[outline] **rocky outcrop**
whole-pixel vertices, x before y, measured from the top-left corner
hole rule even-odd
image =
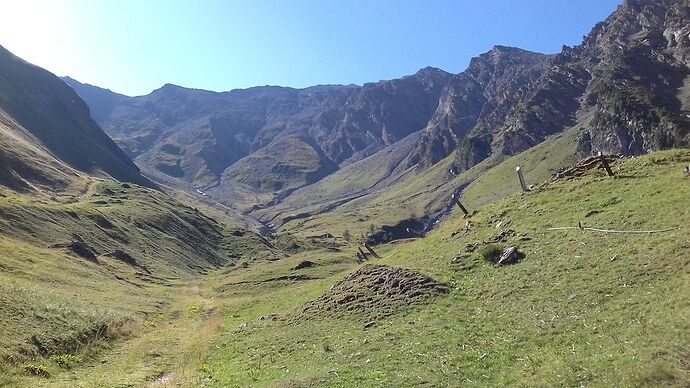
[[[463,169],[490,155],[491,129],[503,122],[508,111],[524,93],[528,86],[534,82],[544,70],[549,60],[548,56],[511,47],[497,46],[490,51],[472,59],[466,71],[452,78],[441,95],[437,109],[428,124],[416,149],[411,155],[408,164],[413,165],[418,163],[425,167],[433,164],[452,153],[459,146],[466,161]]]
[[[528,85],[529,89],[514,101],[503,121],[497,120],[487,127],[477,127],[466,137],[457,154],[456,169],[464,170],[493,153],[513,155],[539,143],[547,137],[578,124],[585,124],[585,131],[581,137],[580,149],[583,153],[598,152],[634,155],[655,150],[689,146],[687,104],[679,97],[679,91],[688,90],[688,25],[690,21],[687,1],[673,0],[655,0],[651,1],[627,1],[605,21],[598,24],[578,47],[566,47],[552,59],[537,81]]]

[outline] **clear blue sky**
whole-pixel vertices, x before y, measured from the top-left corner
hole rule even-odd
[[[514,46],[547,53],[558,52],[563,44],[576,45],[593,26],[613,12],[621,0],[232,0],[2,0],[3,21],[0,25],[0,44],[27,60],[53,72],[129,95],[146,94],[166,83],[219,91],[267,84],[300,87],[318,84],[357,84],[408,75],[425,66],[432,66],[456,73],[464,70],[470,59],[497,44]]]

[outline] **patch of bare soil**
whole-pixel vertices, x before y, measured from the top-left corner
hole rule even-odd
[[[294,316],[296,320],[347,315],[363,316],[367,321],[385,317],[407,309],[410,305],[423,303],[448,292],[448,287],[421,273],[408,269],[391,267],[383,265],[366,265],[361,268],[336,284],[328,291],[315,300],[306,303]]]

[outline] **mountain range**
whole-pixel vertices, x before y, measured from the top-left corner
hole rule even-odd
[[[327,85],[298,89],[268,86],[219,93],[167,85],[145,96],[129,97],[67,78],[63,78],[90,106],[93,118],[151,178],[177,188],[202,190],[218,202],[256,216],[277,217],[276,206],[289,201],[296,191],[317,199],[318,183],[328,178],[341,182],[342,191],[322,197],[319,212],[337,207],[360,182],[349,176],[355,166],[365,166],[387,186],[376,185],[377,190],[355,190],[358,196],[376,196],[425,173],[441,161],[450,158],[449,171],[456,176],[487,160],[500,160],[527,150],[551,137],[577,127],[575,154],[579,157],[598,152],[631,155],[690,145],[690,47],[688,35],[688,2],[667,0],[644,1],[625,1],[613,15],[593,28],[578,47],[564,47],[559,54],[547,55],[499,45],[473,59],[463,73],[453,74],[427,67],[408,77],[357,85]],[[429,220],[437,214],[423,214]]]

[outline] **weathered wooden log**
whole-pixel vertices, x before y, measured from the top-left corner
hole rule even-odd
[[[365,261],[368,261],[368,257],[366,253],[360,248],[362,247],[358,247],[358,253],[362,256]]]
[[[367,242],[364,242],[363,245],[374,257],[379,258],[381,258],[380,257]]]
[[[366,260],[359,251],[356,253],[357,262],[361,264],[362,263]]]
[[[452,196],[452,198],[456,204],[464,214],[465,216],[469,216],[470,215],[468,211],[462,204],[456,196],[454,193]]]
[[[599,152],[598,155],[599,160],[602,166],[603,166],[607,173],[610,177],[614,176],[614,174],[610,167],[610,166],[607,160],[601,152]]]

